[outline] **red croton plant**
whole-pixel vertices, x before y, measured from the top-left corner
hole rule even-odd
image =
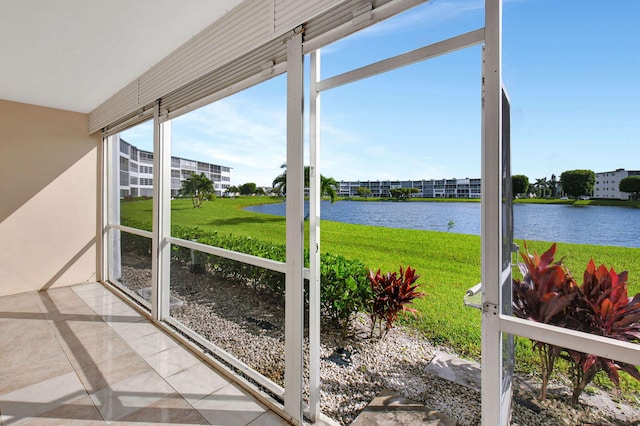
[[[591,259],[585,271],[583,284],[580,289],[580,298],[577,303],[581,314],[581,331],[629,342],[640,342],[640,293],[630,300],[627,290],[627,270],[617,275],[613,268],[609,270],[603,265],[596,269],[595,263]],[[612,382],[619,387],[619,380],[618,369],[623,371],[640,381],[640,373],[635,366],[605,358],[572,350],[567,350],[574,364],[574,383],[573,402],[577,402],[580,394],[600,370],[605,371]]]
[[[592,259],[587,266],[582,286],[577,286],[576,281],[561,261],[553,262],[557,244],[553,244],[542,256],[529,253],[525,244],[525,251],[520,253],[523,261],[519,266],[523,279],[513,279],[513,310],[515,316],[535,321],[629,342],[640,343],[640,293],[633,298],[629,298],[627,292],[627,271],[617,274],[612,267],[609,271],[603,264],[597,269]],[[605,371],[615,385],[619,386],[618,370],[624,371],[640,381],[640,373],[636,366],[565,348],[534,340],[534,349],[540,353],[542,368],[542,382],[540,398],[544,399],[546,395],[546,388],[556,360],[560,357],[567,359],[571,365],[570,370],[574,384],[572,402],[577,403],[580,395],[585,388],[593,379],[598,371]]]
[[[424,293],[417,291],[418,285],[415,283],[420,276],[415,274],[415,270],[407,265],[406,271],[400,265],[399,277],[396,272],[384,274],[381,274],[380,268],[375,274],[371,269],[368,276],[373,293],[372,308],[371,314],[372,324],[371,337],[374,332],[377,323],[379,323],[380,329],[380,336],[383,337],[392,328],[393,324],[398,318],[401,312],[409,312],[416,317],[418,311],[406,305],[412,303],[413,299],[423,297]],[[383,319],[386,325],[383,333],[382,328]]]

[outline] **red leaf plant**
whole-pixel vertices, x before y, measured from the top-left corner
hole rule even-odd
[[[512,285],[513,293],[513,312],[515,316],[542,323],[565,327],[572,327],[574,320],[571,315],[569,307],[573,304],[578,296],[579,289],[574,279],[561,261],[554,262],[556,247],[555,243],[545,252],[540,257],[536,252],[529,254],[525,241],[524,246],[525,250],[520,252],[523,262],[518,264],[523,280],[513,279]],[[540,400],[545,399],[547,386],[556,361],[560,356],[563,348],[543,342],[533,340],[533,350],[539,353],[541,365],[542,381],[540,392]]]
[[[589,333],[628,342],[640,342],[640,293],[633,298],[628,298],[627,285],[627,270],[617,275],[613,267],[609,270],[603,265],[596,269],[595,263],[591,259],[584,273],[584,281],[580,289],[579,307],[576,313],[580,318],[581,327],[576,329]],[[574,386],[572,398],[572,403],[577,403],[581,393],[593,379],[598,371],[604,371],[616,386],[620,386],[618,370],[624,371],[636,379],[640,381],[640,373],[635,366],[594,355],[571,350],[567,350],[573,362],[573,376]]]
[[[520,253],[525,262],[519,264],[523,280],[513,279],[513,313],[518,317],[628,342],[640,343],[640,293],[632,298],[628,298],[627,285],[627,271],[617,274],[613,268],[609,270],[602,264],[598,269],[591,259],[584,273],[584,283],[578,287],[574,279],[561,261],[553,263],[556,247],[555,243],[541,256],[528,254],[525,242],[525,252]],[[620,383],[618,371],[621,370],[640,381],[640,372],[636,366],[534,340],[534,350],[539,351],[542,363],[542,384],[540,398],[545,399],[546,388],[556,360],[560,357],[568,360],[570,364],[570,373],[573,383],[572,403],[577,403],[580,395],[599,371],[604,371],[615,385],[619,387]]]
[[[399,275],[395,272],[382,275],[380,269],[374,274],[371,269],[368,276],[373,293],[371,316],[372,324],[371,335],[372,337],[376,326],[379,322],[380,332],[380,337],[384,337],[388,331],[392,328],[394,323],[398,318],[400,313],[411,313],[414,317],[419,313],[414,309],[407,306],[412,303],[413,299],[423,297],[424,293],[417,291],[418,287],[415,283],[420,276],[415,274],[415,270],[408,266],[405,271],[401,265]],[[383,319],[385,322],[385,329],[383,333],[382,329]]]

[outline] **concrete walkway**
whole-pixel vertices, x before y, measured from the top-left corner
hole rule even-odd
[[[352,426],[387,426],[410,425],[447,426],[456,426],[457,422],[444,414],[431,410],[424,406],[409,399],[398,396],[389,391],[384,391],[377,397],[363,410],[352,424]]]

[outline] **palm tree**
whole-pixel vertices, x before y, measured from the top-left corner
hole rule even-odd
[[[549,188],[549,184],[545,176],[544,178],[542,178],[536,179],[536,181],[533,185],[536,191],[537,196],[541,197],[542,198],[546,198],[547,196],[547,189]]]
[[[337,192],[338,184],[334,178],[330,177],[325,177],[322,175],[320,175],[320,191],[321,195],[330,196],[331,203],[335,203],[337,199]]]
[[[281,195],[286,195],[286,163],[285,163],[280,166],[281,169],[284,169],[284,171],[274,179],[272,183],[273,191]]]
[[[182,196],[186,196],[191,197],[194,208],[200,208],[203,200],[210,194],[214,192],[214,187],[213,182],[202,173],[200,175],[194,174],[182,182],[182,187],[179,193]]]
[[[338,193],[337,190],[339,185],[335,179],[331,177],[328,178],[320,174],[320,194],[329,197],[332,203],[336,202]],[[285,170],[274,179],[272,185],[275,192],[286,195],[286,178],[287,174],[286,167],[286,163],[281,165],[281,168]],[[304,183],[305,187],[310,187],[310,166],[304,166]]]
[[[558,195],[558,182],[555,174],[551,174],[551,178],[548,182],[548,188],[550,189],[552,198],[556,198]]]

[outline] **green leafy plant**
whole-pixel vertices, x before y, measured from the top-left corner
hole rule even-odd
[[[371,306],[371,317],[372,323],[371,336],[373,336],[377,324],[379,324],[379,333],[380,337],[384,337],[388,331],[392,328],[394,323],[398,318],[400,313],[410,313],[415,316],[419,313],[414,309],[407,306],[408,304],[412,303],[413,299],[424,297],[424,293],[417,291],[418,287],[415,283],[420,276],[415,274],[415,270],[408,266],[405,271],[401,265],[399,275],[395,271],[382,275],[380,269],[375,273],[370,269],[368,277],[373,295]],[[384,332],[382,328],[383,320],[385,323]]]
[[[561,261],[553,262],[556,248],[555,244],[541,256],[527,253],[525,243],[525,252],[520,252],[524,262],[519,264],[523,279],[513,279],[513,311],[516,316],[535,321],[629,342],[640,342],[640,293],[632,299],[628,297],[627,286],[627,271],[617,274],[612,267],[609,271],[603,264],[598,269],[591,258],[585,271],[583,285],[578,287],[574,279]],[[620,386],[618,370],[624,371],[640,381],[640,373],[636,366],[534,340],[533,349],[540,353],[542,374],[541,399],[545,398],[547,384],[557,358],[565,358],[570,364],[570,373],[573,384],[572,402],[577,403],[581,394],[599,371],[604,371],[616,386]]]
[[[194,208],[201,208],[202,203],[205,199],[209,199],[210,194],[214,193],[214,183],[202,173],[200,175],[194,174],[182,182],[182,186],[179,192],[180,195],[186,197],[190,197]]]
[[[341,327],[345,336],[351,317],[357,312],[366,309],[371,298],[371,289],[367,280],[368,268],[361,262],[357,260],[351,260],[339,255],[327,254],[321,255],[321,308],[323,313]]]
[[[151,258],[152,246],[152,239],[144,237],[124,231],[117,231],[120,235],[120,242],[123,251],[127,251],[143,257]],[[131,220],[123,220],[122,224],[129,227],[149,231],[151,231],[151,226],[146,222]]]
[[[321,304],[322,314],[339,326],[345,333],[351,319],[355,313],[367,309],[371,296],[371,290],[367,278],[368,268],[359,260],[323,252],[320,257],[321,289]],[[283,273],[255,266],[242,262],[202,252],[196,252],[184,247],[172,245],[172,259],[184,265],[190,265],[193,256],[198,259],[198,264],[202,269],[198,272],[215,274],[221,278],[240,281],[257,291],[264,291],[275,298],[284,298],[285,290],[285,277]],[[176,238],[197,242],[225,249],[282,262],[286,261],[286,245],[244,236],[224,234],[213,231],[206,231],[196,227],[174,225],[171,229],[171,235]],[[123,242],[129,250],[134,250],[142,255],[150,256],[152,240],[123,232]],[[148,225],[132,220],[125,220],[123,224],[144,230]],[[308,265],[308,252],[305,250],[305,256]]]

